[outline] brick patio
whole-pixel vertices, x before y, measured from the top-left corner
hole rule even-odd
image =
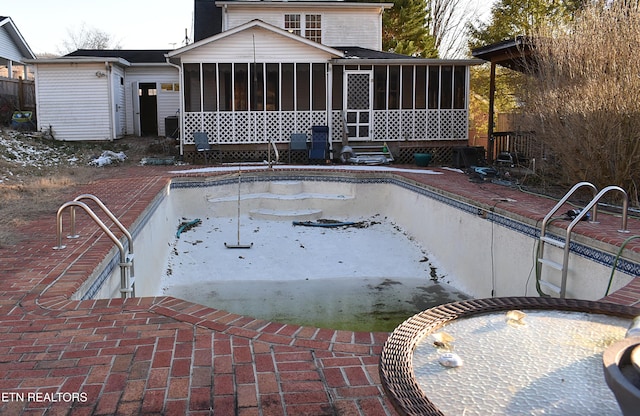
[[[160,414],[173,415],[395,415],[393,407],[384,395],[378,374],[378,357],[388,333],[359,333],[279,324],[237,315],[168,297],[75,301],[69,299],[112,248],[112,244],[86,216],[78,215],[78,224],[84,238],[68,241],[66,250],[55,250],[55,213],[22,226],[19,233],[24,237],[20,243],[0,249],[0,414],[43,415],[105,415]],[[69,190],[69,200],[82,192],[96,195],[118,216],[125,226],[130,226],[172,178],[171,167],[108,168],[114,176],[89,185]],[[399,174],[409,179],[472,200],[538,221],[553,207],[553,201],[499,185],[471,183],[465,175],[444,171],[442,175]],[[601,224],[580,226],[580,233],[597,240],[620,246],[627,236],[616,233],[620,219],[601,214]],[[640,279],[636,278],[625,288],[609,296],[606,300],[627,305],[639,305]],[[640,221],[629,220],[631,235],[640,233]],[[640,240],[628,244],[627,249],[640,253]],[[496,197],[516,199],[519,203],[496,202]]]

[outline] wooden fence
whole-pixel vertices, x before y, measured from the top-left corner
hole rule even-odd
[[[0,124],[8,125],[11,120],[14,111],[23,110],[33,111],[35,116],[36,105],[35,104],[35,85],[34,81],[20,79],[6,78],[0,78]]]

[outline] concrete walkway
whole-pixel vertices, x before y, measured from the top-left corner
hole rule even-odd
[[[278,324],[232,314],[169,297],[76,301],[69,299],[114,246],[86,216],[78,215],[78,227],[84,238],[68,241],[66,250],[55,250],[55,213],[22,226],[19,233],[24,237],[20,243],[0,250],[0,415],[132,415],[137,414],[202,415],[395,415],[394,410],[381,388],[377,367],[379,355],[388,333],[359,333]],[[112,178],[69,190],[69,200],[82,193],[95,194],[118,216],[125,226],[133,224],[171,179],[168,167],[131,167],[113,170]],[[496,204],[496,197],[517,199],[519,204],[501,204],[501,208],[539,221],[554,202],[497,185],[471,183],[465,175],[443,171],[442,176],[405,172],[396,174],[481,203]],[[615,232],[619,220],[602,214],[600,227],[583,227],[591,237],[618,245],[626,238]],[[608,300],[627,305],[638,305],[640,297],[640,279],[636,278],[629,286],[609,296]],[[632,234],[640,234],[640,223],[633,219],[629,224]],[[640,241],[628,244],[629,249],[640,253]]]

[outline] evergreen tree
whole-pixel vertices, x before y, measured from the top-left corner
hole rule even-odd
[[[438,57],[438,52],[435,44],[435,40],[428,32],[427,4],[426,0],[394,0],[394,6],[390,9],[385,11],[383,18],[383,50],[413,56],[429,58],[434,58]]]

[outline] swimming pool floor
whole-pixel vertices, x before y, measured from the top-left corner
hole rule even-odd
[[[85,238],[69,241],[66,250],[55,250],[55,213],[22,226],[19,232],[24,237],[20,243],[0,249],[0,414],[42,415],[47,414],[98,415],[130,414],[249,415],[394,415],[395,411],[384,395],[378,374],[379,354],[388,334],[341,331],[272,323],[234,314],[167,297],[79,301],[71,301],[70,297],[113,246],[84,215],[78,216],[78,227]],[[110,168],[111,177],[86,186],[69,189],[69,199],[86,192],[96,195],[129,227],[173,177],[167,167]],[[470,183],[465,175],[444,171],[442,176],[405,172],[397,174],[465,198],[496,204],[495,197],[518,199],[518,204],[501,203],[501,208],[536,220],[543,217],[554,202],[497,185]],[[593,238],[619,245],[626,237],[616,233],[619,219],[602,215],[599,227],[582,226],[585,234]],[[640,279],[636,278],[627,286],[606,299],[624,305],[638,305],[640,297]],[[640,234],[639,221],[631,220],[629,226],[633,234]],[[638,240],[626,246],[640,252]]]

